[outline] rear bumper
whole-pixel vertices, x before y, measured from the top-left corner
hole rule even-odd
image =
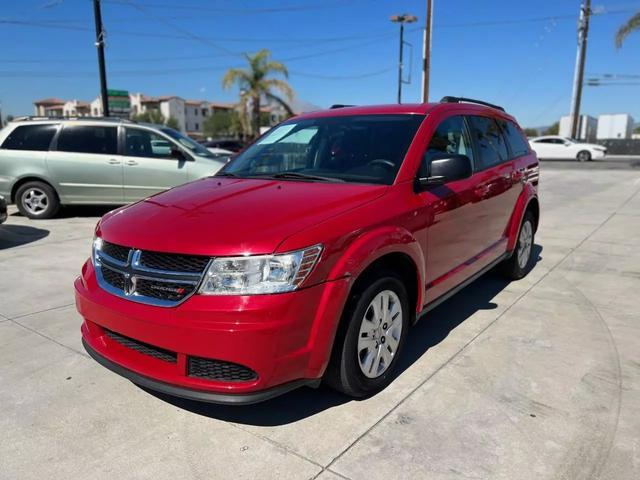
[[[1,195],[0,198],[0,224],[7,220],[7,204],[5,200]]]
[[[335,331],[348,290],[347,279],[325,283],[286,294],[245,296],[207,296],[195,295],[176,307],[168,308],[139,304],[112,295],[98,287],[92,264],[87,262],[75,284],[77,308],[84,320],[81,330],[85,347],[91,356],[104,366],[140,385],[176,396],[211,402],[238,404],[262,401],[301,385],[317,383],[327,365]],[[247,381],[204,378],[190,374],[190,361],[195,357],[240,365],[256,373],[255,378]],[[115,340],[109,331],[168,352],[175,357],[170,361],[143,353]]]

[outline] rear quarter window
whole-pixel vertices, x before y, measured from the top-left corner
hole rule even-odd
[[[17,126],[7,137],[0,148],[4,149],[13,150],[40,151],[47,151],[54,136],[56,131],[56,125],[52,124],[39,124],[37,125],[25,125]]]

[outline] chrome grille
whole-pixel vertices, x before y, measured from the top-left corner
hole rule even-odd
[[[136,302],[165,307],[175,306],[196,292],[210,261],[208,257],[144,251],[102,241],[101,247],[94,251],[93,260],[99,285],[103,289],[117,296]]]

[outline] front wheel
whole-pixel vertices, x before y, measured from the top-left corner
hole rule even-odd
[[[582,150],[584,151],[580,151],[577,155],[577,160],[581,162],[583,162],[590,161],[592,157],[590,152],[586,150]]]
[[[43,182],[35,181],[25,183],[17,189],[16,196],[16,202],[18,209],[22,215],[32,219],[47,219],[53,217],[58,211],[60,204],[55,190],[49,185]]]
[[[371,395],[383,389],[391,383],[406,336],[409,326],[410,306],[406,289],[402,281],[394,275],[390,273],[379,275],[362,290],[353,294],[345,307],[340,328],[336,336],[331,360],[324,380],[334,388],[352,397],[363,397]]]

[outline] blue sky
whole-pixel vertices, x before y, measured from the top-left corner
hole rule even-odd
[[[109,87],[154,95],[173,94],[188,98],[228,101],[236,99],[237,91],[223,91],[220,80],[226,67],[242,65],[241,52],[269,48],[276,59],[284,60],[291,72],[290,81],[300,99],[325,107],[335,103],[364,104],[395,102],[397,83],[398,27],[389,21],[390,15],[407,12],[419,16],[419,23],[408,26],[405,39],[413,45],[411,84],[404,86],[404,102],[419,101],[422,33],[425,0],[181,0],[103,0],[103,17],[108,34],[107,61]],[[476,97],[504,105],[525,126],[547,126],[569,110],[576,45],[576,21],[580,0],[539,0],[532,2],[501,0],[435,0],[434,17],[431,99],[452,95]],[[47,97],[94,99],[99,90],[91,0],[3,0],[0,14],[0,98],[4,114],[32,114],[34,100]],[[616,50],[613,40],[617,27],[640,8],[640,0],[594,0],[594,7],[602,13],[591,18],[586,74],[640,74],[640,33],[630,36],[621,50]],[[591,114],[626,112],[640,120],[640,85],[585,87],[582,111]]]

